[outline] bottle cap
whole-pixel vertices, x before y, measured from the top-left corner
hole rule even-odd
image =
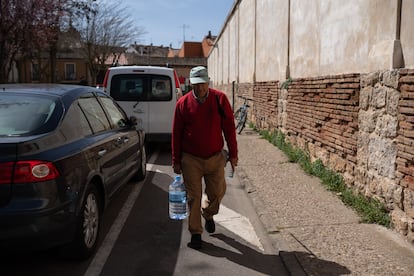
[[[181,176],[180,175],[176,175],[175,177],[175,181],[181,181]]]

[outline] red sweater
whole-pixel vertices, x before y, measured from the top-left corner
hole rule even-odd
[[[173,164],[180,164],[182,152],[188,153],[195,156],[203,158],[207,158],[222,150],[224,146],[223,133],[228,148],[230,158],[237,158],[238,153],[237,146],[235,126],[233,113],[227,97],[223,92],[209,88],[209,93],[205,103],[199,103],[195,98],[192,91],[181,97],[177,102],[175,109],[173,124],[172,141],[172,160]],[[220,106],[224,112],[225,116],[221,116],[217,102],[216,96],[218,96]]]

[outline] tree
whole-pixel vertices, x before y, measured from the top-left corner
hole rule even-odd
[[[90,13],[96,12],[93,10],[94,6],[93,5],[96,0],[50,0],[57,2],[59,10],[58,15],[53,23],[54,28],[53,31],[54,36],[52,38],[49,42],[50,69],[51,82],[54,83],[57,81],[56,70],[56,57],[58,50],[59,35],[62,30],[69,29],[71,28],[71,22],[78,18],[82,18]]]
[[[57,6],[58,2],[54,0],[0,0],[0,83],[4,83],[9,81],[9,75],[16,57],[19,54],[26,53],[34,48],[40,48],[46,45],[54,35],[53,30],[55,19],[59,14],[59,10]]]
[[[4,83],[9,81],[9,77],[12,67],[18,56],[25,58],[34,59],[39,57],[40,53],[47,49],[49,52],[50,81],[55,83],[56,77],[56,72],[55,68],[58,39],[61,28],[67,26],[71,18],[76,16],[80,17],[91,10],[90,6],[95,0],[0,0],[0,83]]]
[[[92,5],[89,13],[84,16],[82,20],[78,21],[76,27],[80,32],[82,41],[85,45],[85,57],[89,66],[90,75],[95,79],[99,72],[107,67],[105,63],[109,57],[114,56],[114,64],[117,57],[124,52],[124,48],[140,38],[145,32],[143,28],[135,25],[128,13],[127,8],[123,6],[118,2],[107,3],[106,1],[98,1]]]

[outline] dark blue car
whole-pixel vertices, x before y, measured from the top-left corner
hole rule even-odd
[[[46,248],[63,246],[75,257],[82,259],[89,257],[96,249],[102,213],[114,193],[133,178],[138,181],[144,179],[146,174],[145,133],[137,128],[137,120],[133,117],[129,118],[113,99],[99,89],[83,86],[45,84],[35,85],[0,85],[0,247],[18,248],[22,246],[26,248]]]

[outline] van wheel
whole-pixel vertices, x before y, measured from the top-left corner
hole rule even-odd
[[[100,228],[101,212],[100,207],[100,198],[95,185],[90,185],[86,192],[77,221],[75,240],[68,246],[71,252],[71,257],[77,259],[84,260],[91,256],[96,250],[97,244]]]

